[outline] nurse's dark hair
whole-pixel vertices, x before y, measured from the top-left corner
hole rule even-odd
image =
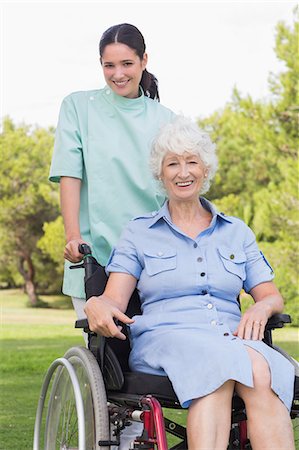
[[[146,49],[144,38],[138,28],[133,25],[126,23],[115,25],[107,29],[103,34],[100,40],[99,49],[100,57],[102,57],[106,46],[113,43],[121,43],[126,45],[135,51],[138,57],[142,60]],[[140,84],[145,94],[152,99],[160,100],[158,89],[158,82],[156,77],[145,69],[143,72]]]

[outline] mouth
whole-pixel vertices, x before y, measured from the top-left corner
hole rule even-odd
[[[185,182],[178,182],[175,184],[179,187],[187,187],[193,184],[193,181],[187,181]]]
[[[128,84],[129,80],[117,81],[113,80],[113,83],[118,87],[124,87]]]

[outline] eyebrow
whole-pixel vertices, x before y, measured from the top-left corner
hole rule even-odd
[[[126,60],[119,61],[122,63],[134,62],[134,61],[130,59],[126,59]],[[114,62],[110,61],[104,61],[103,64],[115,64]]]

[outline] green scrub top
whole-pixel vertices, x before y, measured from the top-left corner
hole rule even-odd
[[[80,226],[82,238],[91,245],[94,255],[101,264],[106,265],[113,246],[117,243],[122,230],[131,218],[152,210],[159,209],[164,200],[150,171],[148,161],[151,144],[160,127],[172,120],[175,113],[155,101],[147,97],[142,93],[136,100],[116,95],[108,86],[103,89],[72,93],[63,100],[56,131],[54,151],[50,171],[49,179],[54,182],[59,182],[61,175],[82,179],[80,199]],[[69,270],[70,263],[66,260],[62,293],[75,297],[84,298],[84,270]]]

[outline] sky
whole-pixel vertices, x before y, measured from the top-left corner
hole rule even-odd
[[[1,121],[4,116],[10,116],[16,124],[25,123],[29,125],[56,126],[62,98],[74,91],[103,88],[105,83],[99,61],[98,42],[103,32],[113,24],[128,22],[137,26],[144,36],[149,60],[147,68],[158,77],[161,103],[175,111],[195,119],[206,117],[222,107],[231,99],[233,88],[237,87],[242,95],[251,95],[253,99],[265,99],[269,96],[268,79],[270,72],[277,73],[285,68],[277,59],[274,50],[276,25],[280,20],[292,27],[294,9],[298,2],[291,1],[179,1],[149,2],[141,0],[135,2],[119,1],[97,1],[91,2],[57,1],[47,2],[41,0],[37,2],[15,1],[0,1],[1,9],[0,111]]]

